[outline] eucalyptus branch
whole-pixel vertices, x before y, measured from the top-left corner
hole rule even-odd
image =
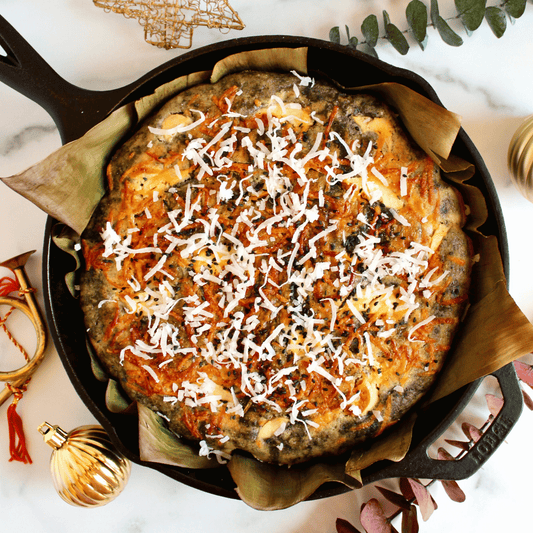
[[[351,36],[347,24],[345,28],[348,42],[346,46],[356,49],[360,47],[362,51],[377,57],[376,47],[379,41],[388,41],[400,54],[405,55],[409,50],[410,46],[405,36],[411,35],[423,51],[428,43],[427,27],[431,27],[435,29],[443,41],[450,46],[461,46],[464,42],[461,36],[453,30],[448,22],[460,20],[467,35],[471,35],[485,19],[495,36],[501,39],[507,28],[507,19],[512,23],[517,19],[522,16],[525,11],[527,0],[504,0],[497,5],[487,6],[487,0],[454,0],[457,15],[444,19],[439,12],[438,0],[430,0],[429,12],[425,3],[420,0],[411,0],[407,6],[405,14],[408,28],[401,31],[398,26],[392,22],[387,11],[383,10],[382,14],[383,20],[381,29],[376,15],[372,14],[367,16],[361,25],[362,40],[355,36]],[[338,26],[330,29],[329,41],[341,44],[341,34]]]

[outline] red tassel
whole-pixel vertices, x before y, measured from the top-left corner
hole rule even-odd
[[[8,408],[7,414],[9,430],[10,452],[11,456],[10,461],[16,460],[25,464],[32,463],[31,458],[27,449],[26,444],[22,421],[16,410],[16,406],[18,401],[16,398]]]
[[[0,296],[6,296],[13,292],[17,291],[21,288],[17,280],[7,276],[0,278]]]
[[[33,463],[27,449],[26,444],[22,421],[16,410],[16,406],[21,397],[26,385],[19,389],[11,388],[14,395],[14,399],[12,403],[8,408],[7,413],[10,447],[10,461],[16,460],[26,464]],[[7,276],[0,278],[0,296],[6,296],[13,292],[21,290],[18,280]],[[19,347],[18,343],[13,338],[5,326],[4,322],[10,314],[8,313],[0,322],[0,326],[5,330],[11,340]],[[23,353],[27,356],[22,348]]]

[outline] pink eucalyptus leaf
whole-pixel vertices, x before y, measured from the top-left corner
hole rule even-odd
[[[481,430],[472,424],[467,422],[463,422],[462,427],[462,429],[464,433],[467,437],[472,439],[475,443],[476,442],[480,439],[483,434]]]
[[[520,361],[514,361],[515,369],[520,380],[527,384],[533,388],[533,367],[527,364]]]
[[[460,503],[465,502],[466,496],[462,489],[459,486],[456,481],[452,480],[441,480],[444,489],[452,501]]]
[[[354,527],[351,523],[343,519],[339,518],[337,518],[336,523],[336,527],[337,533],[361,533],[358,529]]]
[[[504,404],[503,398],[490,394],[486,394],[486,399],[487,405],[492,416],[496,417],[499,412]]]
[[[391,533],[392,531],[391,525],[388,520],[378,500],[373,498],[363,505],[360,515],[360,520],[367,533]]]
[[[441,447],[438,450],[438,459],[441,460],[455,460],[455,457],[452,455],[445,449]]]
[[[417,508],[412,504],[408,510],[402,512],[402,520],[401,533],[418,533],[419,529],[417,514]]]
[[[415,499],[415,496],[409,481],[407,478],[401,478],[399,483],[400,489],[403,495],[407,500],[411,501]]]
[[[408,500],[403,496],[395,492],[379,486],[376,486],[376,489],[380,491],[383,496],[390,502],[400,508],[408,510],[410,508],[410,504]]]
[[[533,401],[531,397],[523,390],[522,389],[523,400],[524,398],[524,403],[528,409],[533,410]]]
[[[434,501],[426,487],[419,482],[412,479],[408,480],[416,499],[416,502],[419,506],[422,518],[425,521],[427,521],[435,509],[436,505]]]
[[[470,449],[470,443],[466,441],[461,441],[445,439],[445,442],[462,450],[467,451]]]

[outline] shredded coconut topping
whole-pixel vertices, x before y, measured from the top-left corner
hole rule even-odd
[[[326,138],[320,130],[305,148],[300,137],[315,124],[327,124],[329,117],[305,113],[301,106],[274,95],[262,113],[250,118],[231,110],[234,97],[226,98],[223,115],[209,124],[203,112],[191,109],[200,118],[170,129],[148,128],[155,136],[187,136],[186,149],[168,167],[175,170],[177,183],[165,191],[154,191],[143,213],[147,220],[160,220],[147,247],[134,226],[119,234],[109,221],[101,234],[104,247],[103,257],[114,259],[117,272],[124,268],[132,274],[124,304],[130,314],[144,317],[147,332],[121,351],[121,360],[134,359],[156,385],[162,372],[181,359],[202,360],[208,370],[190,378],[165,395],[165,401],[243,416],[248,403],[264,404],[287,419],[275,432],[279,437],[290,424],[303,424],[310,438],[321,413],[306,398],[316,379],[332,390],[343,410],[360,417],[373,410],[364,404],[357,377],[365,372],[379,372],[388,339],[404,327],[409,320],[448,274],[431,265],[431,240],[407,242],[400,252],[388,242],[414,223],[409,211],[384,205],[381,191],[388,186],[403,203],[414,180],[406,167],[385,175],[375,157],[376,146],[371,142],[349,145],[332,125]],[[410,343],[424,342],[424,326],[437,319],[432,314],[404,334]],[[292,95],[296,99],[315,83],[311,78],[294,73],[297,78]],[[223,461],[229,458],[203,439],[200,453]],[[225,372],[240,376],[239,388],[214,381]],[[136,258],[152,258],[148,271],[135,267]],[[172,197],[172,208],[161,215],[162,197]],[[336,187],[343,191],[340,200],[331,194]],[[226,441],[222,435],[213,440]]]

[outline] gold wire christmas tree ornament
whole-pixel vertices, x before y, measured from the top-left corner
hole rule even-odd
[[[144,35],[145,41],[157,47],[168,49],[179,48],[191,48],[194,28],[201,26],[223,30],[242,30],[245,26],[236,11],[229,5],[228,0],[93,0],[94,4],[108,12],[123,14],[127,18],[136,18],[144,28]]]
[[[523,121],[513,136],[509,145],[507,161],[512,182],[526,199],[533,202],[533,115]]]
[[[45,422],[39,426],[38,430],[43,435],[44,441],[53,448],[50,465],[54,486],[60,497],[70,505],[82,507],[96,507],[105,505],[115,499],[122,491],[126,485],[131,472],[131,462],[117,450],[102,427],[95,425],[82,426],[67,433],[58,426],[53,426]]]

